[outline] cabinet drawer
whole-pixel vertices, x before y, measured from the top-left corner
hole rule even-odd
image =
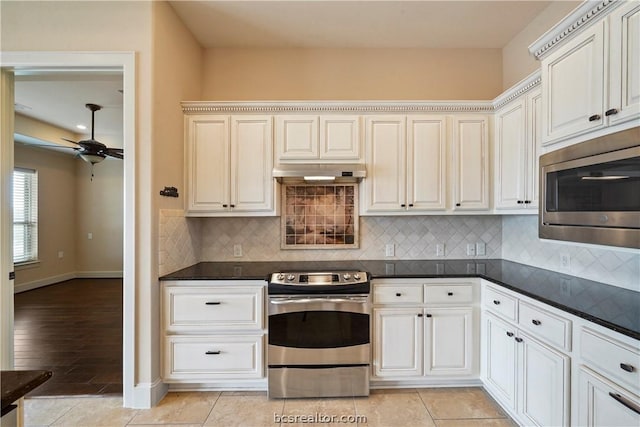
[[[196,331],[222,329],[262,329],[263,317],[262,287],[237,287],[206,288],[198,287],[165,287],[164,302],[164,325],[167,331]]]
[[[524,302],[520,302],[519,307],[519,325],[521,329],[528,331],[534,335],[550,343],[563,349],[570,350],[571,321],[555,315],[540,308],[531,305]]]
[[[472,285],[453,285],[424,285],[424,301],[426,304],[439,303],[473,303],[473,289]]]
[[[632,348],[609,337],[606,337],[588,329],[582,328],[580,338],[580,355],[583,360],[594,369],[605,376],[627,388],[635,394],[640,394],[640,350],[637,348]]]
[[[516,321],[517,315],[517,309],[518,303],[517,299],[513,297],[498,291],[490,287],[486,287],[483,291],[482,302],[483,300],[483,308],[493,312],[509,320]]]
[[[212,336],[208,337],[196,336],[166,336],[165,343],[164,380],[191,380],[195,382],[206,382],[206,380],[217,379],[259,378],[263,377],[262,359],[263,349],[263,335],[251,335],[249,336]]]
[[[423,288],[419,285],[375,285],[373,299],[374,304],[405,303],[416,303],[421,304],[423,301]]]

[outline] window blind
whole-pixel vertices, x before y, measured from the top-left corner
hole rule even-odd
[[[23,263],[37,260],[38,254],[38,208],[37,203],[38,199],[37,190],[38,186],[37,179],[37,173],[35,170],[23,169],[15,169],[13,173],[13,257],[14,263]]]

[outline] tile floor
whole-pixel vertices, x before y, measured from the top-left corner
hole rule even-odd
[[[373,390],[369,397],[356,398],[268,400],[265,392],[181,392],[169,393],[158,406],[147,410],[123,409],[121,397],[30,398],[25,400],[25,426],[76,426],[81,427],[102,426],[107,427],[130,426],[174,426],[189,427],[202,426],[246,427],[304,425],[407,427],[417,426],[434,427],[512,427],[516,425],[481,388],[440,388],[432,389]],[[335,417],[335,422],[325,422],[330,417]]]

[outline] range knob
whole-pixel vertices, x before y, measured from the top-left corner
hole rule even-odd
[[[289,281],[293,281],[295,279],[295,275],[293,274],[288,274],[287,276],[287,280]]]
[[[358,273],[355,273],[353,276],[354,280],[360,280],[361,277],[360,276]]]
[[[344,280],[349,280],[351,277],[352,276],[348,273],[344,273],[343,276]]]
[[[278,273],[277,278],[277,280],[284,280],[285,276],[283,273]]]

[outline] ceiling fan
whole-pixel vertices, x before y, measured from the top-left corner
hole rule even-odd
[[[94,139],[94,120],[95,112],[103,108],[96,104],[89,103],[85,105],[92,112],[91,133],[91,139],[78,141],[74,141],[65,138],[61,138],[68,142],[78,145],[78,147],[73,147],[73,149],[78,151],[78,156],[93,166],[93,165],[102,161],[108,156],[120,159],[123,159],[124,150],[120,148],[109,148],[104,144]]]

